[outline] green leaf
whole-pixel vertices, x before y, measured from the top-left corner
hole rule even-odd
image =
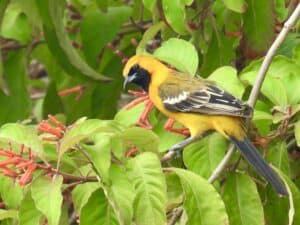
[[[109,175],[109,169],[111,165],[111,138],[109,135],[105,135],[101,133],[97,134],[99,135],[95,135],[89,140],[93,143],[91,144],[86,144],[82,145],[86,151],[89,155],[93,163],[97,170],[98,174],[100,174],[102,182],[106,183],[108,181]]]
[[[284,40],[276,52],[276,55],[280,55],[285,56],[289,58],[292,58],[295,47],[296,46],[300,43],[300,41],[296,32],[295,33],[289,32],[291,33],[288,33]]]
[[[151,12],[153,13],[154,8],[157,1],[158,0],[143,0],[143,3],[146,9],[147,9]]]
[[[269,76],[266,76],[266,77],[262,86],[261,91],[266,97],[276,105],[282,106],[286,106],[288,101],[287,96],[286,90],[283,83],[280,79]],[[252,85],[254,84],[257,74],[256,72],[252,71],[251,72],[247,72],[242,74],[240,79],[251,84]],[[276,90],[275,92],[273,91]]]
[[[23,143],[27,148],[31,148],[31,150],[41,158],[43,159],[44,157],[43,147],[42,142],[39,138],[37,134],[37,130],[32,127],[30,127],[20,124],[9,123],[4,125],[0,128],[0,140],[3,141],[10,141],[16,144],[21,146]]]
[[[42,30],[42,23],[38,10],[37,6],[35,2],[37,0],[21,0],[23,1],[18,1],[18,3],[23,11],[27,17],[30,24],[32,28],[33,34],[29,34],[33,36],[38,35],[39,35]]]
[[[108,202],[102,190],[98,188],[98,190],[93,192],[88,201],[84,206],[81,211],[80,221],[80,225],[102,224],[105,225],[119,225],[114,212]]]
[[[152,40],[155,36],[165,25],[163,22],[159,22],[155,24],[154,24],[149,28],[147,29],[143,35],[142,39],[136,49],[136,54],[138,55],[147,54],[146,47],[147,49],[147,44],[148,44],[150,40]]]
[[[298,65],[292,60],[284,56],[278,56],[274,57],[271,64],[266,77],[265,84],[270,79],[272,80],[270,85],[268,85],[271,90],[268,90],[269,93],[272,90],[278,90],[273,94],[277,100],[281,98],[276,96],[279,95],[284,94],[283,98],[285,98],[285,95],[287,96],[287,100],[289,104],[294,104],[300,101],[300,96],[299,98],[300,92],[298,87],[300,84],[300,79],[298,75],[300,72],[300,66]],[[252,77],[251,80],[252,80],[251,84],[253,84],[254,78],[258,72],[262,62],[261,58],[260,60],[251,61],[253,62],[244,69],[241,75],[242,80],[245,73]],[[276,83],[283,83],[277,85]],[[285,91],[287,93],[281,93]],[[272,86],[273,84],[277,86]],[[279,81],[272,81],[277,80]]]
[[[287,3],[283,0],[276,0],[274,1],[275,3],[275,7],[277,14],[277,18],[278,18],[280,22],[284,22],[285,19],[286,21],[289,11],[289,10],[285,3]]]
[[[120,59],[111,51],[105,51],[101,58],[101,66],[103,66],[100,71],[105,71],[105,73],[110,75],[114,82],[106,83],[99,83],[95,84],[95,88],[92,93],[91,99],[92,113],[92,117],[100,118],[105,119],[112,119],[115,115],[119,109],[119,102],[122,91],[123,78],[124,77],[120,76],[123,66]]]
[[[39,212],[35,205],[30,192],[28,192],[24,198],[21,204],[19,211],[19,218],[20,222],[19,225],[38,225],[40,224],[40,220],[42,215],[40,211]]]
[[[207,136],[199,141],[191,144],[192,145],[187,146],[183,152],[183,160],[187,168],[205,178],[208,178],[217,166],[224,156],[227,148],[226,140],[219,134],[215,133],[214,134]]]
[[[76,185],[72,192],[72,197],[75,208],[78,214],[80,215],[82,209],[87,203],[92,194],[99,188],[99,184],[95,182],[87,182],[87,183]]]
[[[180,179],[183,190],[185,195],[184,202],[184,209],[187,214],[188,218],[187,225],[201,224],[202,225],[212,225],[229,224],[229,223],[224,204],[221,198],[218,193],[211,184],[208,183],[208,181],[192,172],[185,170],[177,168],[170,168],[170,170],[177,174]]]
[[[66,72],[72,75],[83,75],[96,80],[107,81],[111,79],[99,74],[95,71],[82,60],[80,56],[73,47],[65,31],[64,23],[63,22],[64,12],[66,4],[65,0],[48,0],[42,1],[36,0],[36,3],[43,21],[43,27],[45,38],[47,42],[49,49],[58,62]]]
[[[64,111],[62,102],[57,90],[56,85],[54,82],[51,82],[48,87],[43,103],[43,117],[46,118],[48,114],[54,115],[59,113],[63,113]]]
[[[140,154],[128,162],[129,176],[135,188],[136,196],[133,207],[134,209],[134,217],[137,224],[141,225],[166,224],[166,217],[165,213],[166,201],[166,185],[164,176],[162,172],[160,162],[155,154],[148,152]]]
[[[295,124],[294,129],[295,137],[297,142],[297,146],[300,146],[300,121],[297,121]]]
[[[90,119],[77,124],[76,124],[69,130],[66,133],[62,139],[59,147],[59,157],[61,157],[67,150],[71,148],[82,140],[89,137],[94,134],[98,132],[102,132],[111,133],[115,132],[118,128],[115,122],[113,121],[107,121],[96,119]]]
[[[135,196],[135,191],[133,185],[130,180],[129,181],[128,175],[124,169],[115,165],[111,165],[113,166],[110,169],[110,173],[111,185],[109,189],[109,196],[116,206],[116,214],[119,214],[119,221],[122,221],[121,225],[122,224],[127,225],[131,225],[132,223],[133,212],[133,208],[132,208]]]
[[[258,110],[254,110],[253,120],[255,121],[264,120],[268,120],[272,121],[273,117],[271,114],[263,111]]]
[[[247,0],[248,9],[243,15],[243,23],[244,21],[243,29],[244,35],[242,47],[245,55],[249,57],[254,57],[261,54],[264,54],[269,47],[273,41],[275,37],[275,21],[274,4],[272,0],[267,0],[255,1]]]
[[[294,62],[296,62],[299,66],[300,64],[300,44],[298,44],[293,50],[293,58]]]
[[[247,9],[247,5],[245,1],[243,0],[223,0],[226,7],[231,10],[239,13],[244,13]]]
[[[277,168],[279,169],[285,174],[289,176],[290,174],[290,169],[288,153],[287,147],[285,142],[283,141],[277,140],[279,141],[276,141],[270,145],[268,145],[267,160],[269,162]]]
[[[104,12],[108,11],[107,10],[108,4],[108,0],[96,0],[97,5],[99,8],[100,9]]]
[[[168,132],[164,127],[164,125],[165,119],[164,121],[160,121],[156,124],[152,130],[154,131],[159,138],[159,152],[164,152],[170,148],[172,146],[177,143],[178,143],[184,139],[184,137],[183,135],[172,132]],[[176,128],[176,125],[175,126]]]
[[[124,108],[118,111],[116,115],[115,116],[114,120],[123,125],[127,127],[134,125],[138,122],[138,120],[142,113],[145,107],[146,106],[142,103],[140,104],[139,104],[130,109],[126,109]]]
[[[9,0],[4,0],[0,1],[0,26],[2,25],[3,19],[6,9],[9,4]],[[3,76],[3,68],[2,57],[0,54],[0,89],[4,90],[5,84]]]
[[[279,170],[277,168],[273,167],[276,171],[279,176],[283,179],[286,186],[289,194],[288,199],[289,197],[289,204],[290,204],[288,216],[289,218],[289,225],[295,224],[299,224],[300,222],[300,192],[297,186],[291,181],[289,177],[284,174]]]
[[[292,105],[296,104],[300,102],[300,91],[298,87],[300,86],[300,81],[299,74],[295,74],[298,72],[294,71],[294,73],[285,74],[282,78],[282,82],[284,83],[287,94],[288,99],[288,103]],[[300,70],[298,70],[299,71],[300,73]]]
[[[262,204],[259,195],[257,191],[256,185],[250,177],[244,174],[232,173],[226,179],[224,190],[222,195],[225,203],[229,218],[230,225],[249,225],[247,224],[256,225],[264,225],[264,214]]]
[[[23,189],[12,179],[11,178],[0,175],[0,194],[1,198],[7,207],[10,208],[16,209],[19,208],[20,205],[23,198]]]
[[[188,73],[193,76],[194,76],[197,70],[198,66],[198,55],[196,50],[194,46],[190,43],[182,39],[174,38],[170,38],[170,39],[164,42],[163,42],[162,46],[155,50],[154,55],[157,58],[173,66],[180,71]],[[176,54],[174,54],[174,49],[176,49]]]
[[[11,3],[7,8],[5,12],[1,28],[1,36],[2,36],[9,39],[14,39],[23,44],[28,43],[31,39],[31,33],[32,31],[27,18],[25,14],[21,11],[21,9],[20,5],[16,2],[15,3]]]
[[[210,74],[215,70],[221,66],[227,65],[231,65],[231,62],[235,59],[236,55],[235,50],[236,52],[235,42],[236,44],[237,38],[235,37],[230,37],[224,36],[221,32],[217,31],[215,31],[209,43],[209,45],[207,51],[203,57],[203,62],[200,71],[200,75],[204,77],[206,77]]]
[[[109,7],[105,13],[101,11],[93,5],[90,6],[84,11],[80,29],[80,33],[82,40],[83,47],[82,49],[85,56],[87,60],[91,66],[96,67],[99,55],[104,46],[115,38],[119,29],[123,23],[127,21],[132,12],[132,8],[125,6],[113,7]]]
[[[61,191],[62,184],[63,180],[62,176],[56,175],[56,177],[55,178],[43,177],[39,177],[32,183],[31,188],[32,197],[37,208],[40,211],[45,215],[48,221],[49,225],[58,225],[59,223],[60,218],[61,214],[61,207],[63,199]]]
[[[283,198],[279,196],[278,195],[270,185],[268,185],[268,188],[264,188],[265,192],[264,199],[268,199],[264,203],[265,224],[280,225],[284,224],[288,224],[289,218],[288,219],[289,205],[289,199],[287,198]]]
[[[167,192],[168,200],[167,207],[167,211],[170,207],[172,209],[181,205],[183,200],[183,192],[180,181],[179,177],[176,174],[172,173],[166,173]]]
[[[9,0],[2,0],[0,3],[0,25],[2,25],[4,15],[7,7],[9,3]]]
[[[141,151],[146,151],[157,152],[158,150],[159,139],[158,137],[153,131],[146,129],[138,127],[130,127],[121,132],[118,136],[125,144],[125,145],[130,146],[134,145],[135,146]]]
[[[11,209],[9,210],[0,209],[0,221],[3,220],[10,218],[17,219],[18,217],[18,211],[16,210]]]
[[[273,116],[269,113],[264,111],[256,110],[257,109],[254,110],[253,119],[254,123],[258,130],[261,135],[267,135],[270,131],[271,125],[273,122]],[[258,104],[256,104],[256,108],[257,108],[260,103],[258,100]]]
[[[0,90],[0,125],[10,122],[14,122],[26,119],[31,115],[31,105],[32,105],[30,97],[28,90],[27,83],[28,76],[26,72],[27,63],[26,60],[26,52],[23,48],[22,50],[11,51],[6,54],[5,59],[3,63],[4,67],[4,78],[7,84],[6,89],[9,95],[7,95]],[[16,110],[16,106],[18,106],[18,110]]]
[[[166,19],[170,25],[174,30],[176,32],[182,35],[187,34],[187,28],[185,22],[186,18],[185,7],[185,2],[181,0],[162,0],[162,6]]]
[[[221,67],[214,71],[208,78],[209,80],[217,82],[215,83],[220,86],[230,93],[240,98],[243,96],[244,90],[245,89],[243,85],[237,76],[237,72],[235,68],[228,66],[223,66],[225,67]]]

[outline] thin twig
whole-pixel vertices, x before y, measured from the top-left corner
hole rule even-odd
[[[222,160],[215,169],[212,173],[209,179],[208,178],[209,183],[213,183],[220,175],[225,168],[233,154],[234,154],[235,148],[236,147],[232,144],[230,144],[228,150],[226,154]]]
[[[179,207],[173,210],[175,211],[172,212],[172,216],[169,221],[168,224],[169,225],[174,225],[181,216],[183,212],[183,208],[181,207]]]
[[[281,31],[277,37],[268,51],[265,57],[258,73],[258,75],[254,84],[248,100],[248,104],[253,108],[254,108],[257,99],[262,85],[266,75],[266,73],[277,50],[282,43],[286,37],[289,31],[293,26],[299,17],[300,15],[300,4],[298,4],[294,11],[291,15],[289,19],[285,22],[283,27]],[[223,159],[217,167],[213,172],[209,179],[209,182],[212,183],[216,180],[225,168],[230,159],[233,154],[235,149],[233,145],[230,145],[228,150],[226,154]]]
[[[99,173],[89,154],[78,144],[75,145],[75,146],[79,151],[80,152],[84,155],[93,168],[95,172],[97,175],[96,177],[99,182],[101,182],[100,174]]]

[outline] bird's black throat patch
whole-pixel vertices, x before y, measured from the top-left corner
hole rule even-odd
[[[133,65],[129,72],[128,77],[132,77],[131,83],[133,83],[143,88],[144,91],[148,92],[150,81],[150,73],[146,70],[140,67],[140,66],[136,64],[134,65]]]

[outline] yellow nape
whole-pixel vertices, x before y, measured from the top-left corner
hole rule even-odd
[[[152,56],[144,55],[135,55],[128,60],[123,70],[123,76],[126,77],[129,73],[129,72],[133,65],[137,64],[138,65],[142,68],[148,71],[150,75],[158,71],[164,71],[169,69],[162,63],[156,59]]]

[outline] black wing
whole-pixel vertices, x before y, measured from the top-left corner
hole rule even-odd
[[[190,91],[187,86],[183,88],[179,88],[177,84],[171,83],[169,84],[165,84],[159,88],[159,94],[163,101],[164,105],[168,110],[176,112],[186,112],[206,114],[215,115],[227,115],[239,117],[250,117],[252,114],[252,108],[248,105],[235,97],[214,85],[210,83],[202,83],[199,88]],[[196,85],[191,85],[194,87]]]

